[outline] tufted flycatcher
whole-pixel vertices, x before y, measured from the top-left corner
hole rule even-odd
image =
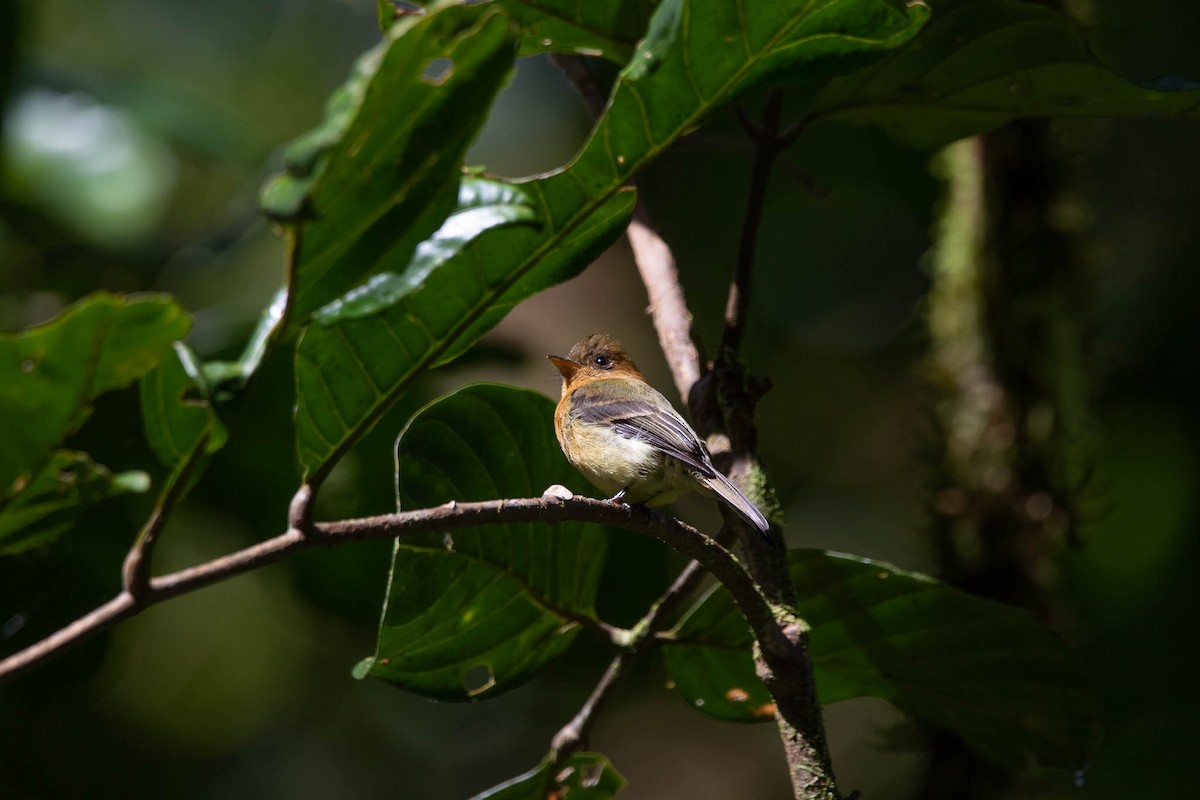
[[[694,490],[720,498],[769,540],[769,523],[763,514],[732,482],[716,469],[706,445],[662,394],[649,385],[620,344],[604,334],[592,334],[573,346],[567,357],[547,356],[563,377],[562,392],[554,417],[556,435],[569,462],[612,500],[654,507],[665,505]]]

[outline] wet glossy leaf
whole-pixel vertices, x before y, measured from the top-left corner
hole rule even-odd
[[[460,530],[446,537],[435,535],[399,539],[396,547],[376,653],[357,667],[356,675],[377,677],[407,690],[442,700],[470,700],[494,696],[527,680],[544,663],[563,652],[579,630],[578,618],[591,617],[606,545],[602,529],[581,523],[500,525]],[[428,405],[405,429],[399,446],[399,483],[403,507],[420,508],[447,502],[537,496],[555,482],[582,491],[581,478],[566,464],[552,430],[553,402],[541,395],[516,388],[482,384],[468,387]]]
[[[789,554],[799,613],[811,626],[811,650],[818,693],[823,704],[865,695],[883,698],[913,716],[956,733],[983,756],[1000,763],[1021,764],[1036,760],[1045,766],[1075,770],[1083,766],[1097,738],[1098,714],[1095,697],[1071,647],[1023,611],[956,590],[932,579],[869,560],[803,549]],[[677,688],[688,701],[719,717],[752,721],[764,688],[756,682],[750,652],[750,635],[726,594],[717,588],[692,610],[675,632],[682,644],[667,647],[668,663]],[[730,692],[749,692],[748,702],[729,703]]]
[[[156,295],[121,297],[99,292],[75,304],[49,323],[20,332],[0,334],[0,418],[5,429],[0,437],[0,494],[19,492],[34,474],[41,474],[56,447],[88,418],[93,400],[104,392],[127,386],[155,366],[190,329],[190,319],[174,300]]]
[[[96,503],[122,494],[145,492],[149,487],[149,479],[145,472],[131,471],[114,474],[103,465],[95,464],[86,453],[58,449],[25,488],[0,510],[0,555],[7,555],[52,542],[72,527],[80,517]]]
[[[560,239],[554,252],[538,252],[536,244],[544,239],[544,226],[533,223],[547,199],[537,191],[494,181],[467,178],[461,186],[458,209],[432,238],[422,244],[404,271],[379,275],[365,286],[320,310],[297,347],[297,446],[302,465],[318,475],[358,438],[424,370],[453,358],[497,322],[519,301],[578,272],[624,227],[632,198],[626,193],[598,209],[593,220]]]
[[[510,781],[477,795],[473,800],[547,800],[552,797],[574,800],[608,800],[626,785],[626,781],[615,769],[606,757],[597,753],[576,753],[556,770],[545,761],[536,768]]]

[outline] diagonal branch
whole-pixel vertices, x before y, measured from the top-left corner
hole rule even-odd
[[[314,524],[305,532],[293,527],[276,537],[196,566],[153,579],[138,596],[124,590],[109,602],[43,640],[0,661],[0,682],[11,680],[112,625],[158,603],[281,560],[303,550],[367,540],[410,536],[497,523],[583,521],[623,528],[659,538],[679,552],[698,561],[726,586],[766,648],[788,646],[775,618],[773,608],[734,556],[716,541],[688,525],[640,508],[575,496],[562,497],[562,490],[539,497],[464,503],[452,502],[438,507],[364,518]]]
[[[643,652],[647,642],[658,643],[657,634],[669,624],[668,618],[694,591],[706,573],[698,561],[693,560],[688,563],[668,588],[643,617],[628,633],[626,640],[618,643],[622,649],[613,659],[580,710],[553,738],[549,758],[557,765],[588,745],[589,736],[599,711],[608,699],[627,665]]]

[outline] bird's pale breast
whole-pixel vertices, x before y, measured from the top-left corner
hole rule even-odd
[[[668,457],[645,441],[622,435],[605,425],[593,425],[572,421],[564,426],[560,442],[568,459],[589,481],[603,492],[611,496],[625,488],[624,502],[654,506],[668,504],[688,491],[686,467],[675,459]]]

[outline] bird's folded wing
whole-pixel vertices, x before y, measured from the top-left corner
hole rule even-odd
[[[643,400],[611,399],[598,392],[587,392],[588,387],[583,387],[574,394],[574,409],[578,419],[585,424],[607,424],[619,433],[645,442],[682,462],[706,476],[712,476],[715,471],[702,442],[683,419],[663,400],[664,408]]]

